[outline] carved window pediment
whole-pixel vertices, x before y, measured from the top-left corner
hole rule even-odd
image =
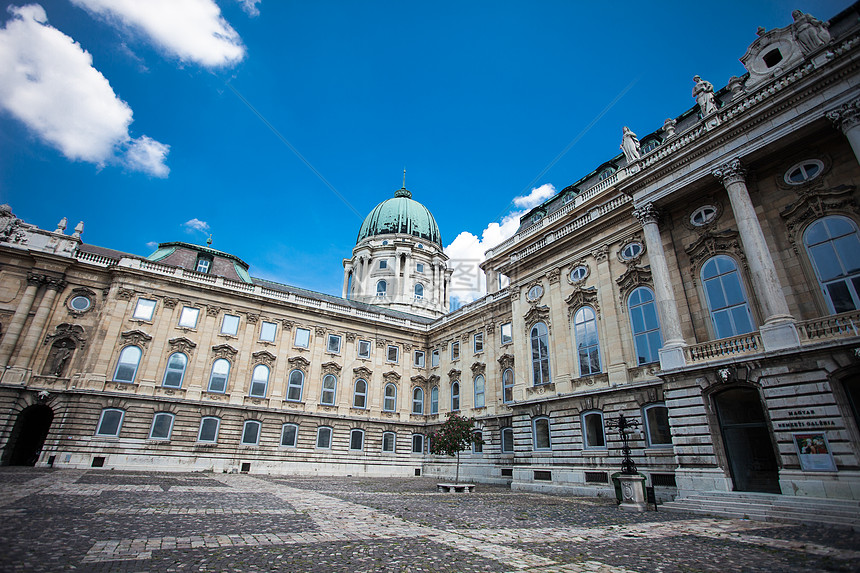
[[[400,374],[395,371],[390,371],[383,374],[383,378],[386,383],[393,383],[397,384],[401,378]]]
[[[527,334],[536,322],[543,322],[547,324],[547,328],[550,329],[550,310],[548,306],[545,305],[541,306],[533,306],[525,313],[524,318]]]
[[[288,362],[292,369],[297,369],[307,374],[310,363],[308,360],[301,356],[294,357],[288,358]]]
[[[452,381],[459,380],[461,375],[461,371],[457,369],[451,369],[448,373],[449,379]]]
[[[474,362],[470,368],[472,372],[473,377],[484,374],[486,370],[486,364],[478,362]]]
[[[431,385],[435,385],[439,383],[440,379],[440,377],[436,375],[431,375],[428,380],[428,381]]]
[[[338,364],[334,362],[328,362],[321,365],[321,369],[324,376],[330,374],[335,375],[339,375],[341,371],[342,367]]]
[[[218,358],[230,358],[235,357],[238,352],[237,349],[228,344],[221,344],[212,347],[212,351],[214,355]]]
[[[737,232],[731,229],[719,231],[710,230],[704,233],[693,243],[684,249],[690,260],[690,272],[693,285],[697,283],[699,270],[703,262],[717,254],[728,254],[733,255],[742,262],[744,268],[748,269],[746,259],[741,246],[739,236]]]
[[[357,378],[362,378],[368,380],[372,375],[372,371],[365,367],[361,366],[353,369],[354,377]]]
[[[120,336],[124,343],[139,346],[145,346],[148,342],[152,340],[152,337],[141,330],[136,329],[123,332]]]
[[[505,353],[500,358],[499,356],[498,361],[503,371],[504,370],[509,368],[513,368],[514,364],[514,355]]]
[[[196,349],[197,344],[191,340],[185,337],[175,337],[177,338],[169,339],[168,343],[172,351],[180,351],[186,353],[190,353],[195,347]]]
[[[652,273],[649,267],[645,267],[636,265],[632,265],[615,281],[619,286],[621,307],[624,308],[627,297],[634,289],[640,286],[652,284]]]
[[[411,382],[416,386],[425,386],[429,380],[423,376],[419,375],[418,375],[411,377]]]
[[[263,350],[252,353],[252,359],[253,363],[257,363],[264,364],[268,366],[272,365],[276,359],[276,356],[266,350]]]
[[[575,289],[565,300],[569,308],[569,319],[572,319],[573,314],[582,306],[592,306],[599,318],[600,312],[597,290],[595,287],[580,287]]]
[[[785,219],[789,240],[795,252],[800,254],[801,232],[808,223],[823,216],[842,213],[860,214],[860,207],[853,197],[856,187],[852,185],[841,185],[830,189],[810,187],[805,188],[800,194],[798,200],[788,205],[780,213],[781,217]]]

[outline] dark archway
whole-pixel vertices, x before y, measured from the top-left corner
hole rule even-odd
[[[741,387],[725,390],[713,396],[716,408],[724,445],[735,490],[740,491],[779,493],[778,467],[773,444],[758,392],[754,389]]]
[[[37,404],[28,407],[21,411],[16,421],[9,439],[7,453],[7,464],[21,466],[35,466],[50,428],[54,415],[52,409],[45,405]]]
[[[855,375],[849,378],[848,378],[843,381],[843,386],[858,429],[860,429],[860,376]]]

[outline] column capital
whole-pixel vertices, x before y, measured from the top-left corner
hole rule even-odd
[[[28,285],[34,286],[38,287],[47,281],[47,276],[43,274],[34,273],[29,271],[27,278]]]
[[[647,224],[658,224],[662,213],[651,203],[646,203],[633,211],[633,216],[644,226]]]
[[[826,112],[826,117],[833,122],[834,126],[845,133],[852,128],[860,125],[860,97],[850,102],[845,103],[839,108]]]
[[[603,245],[598,247],[591,252],[591,255],[595,258],[597,262],[602,262],[608,260],[609,249],[608,245]]]
[[[712,170],[712,174],[721,181],[724,186],[738,182],[745,182],[746,170],[739,158],[735,158],[723,164]]]
[[[61,278],[50,277],[45,280],[46,285],[49,290],[53,290],[59,292],[63,290],[66,286],[67,282]]]

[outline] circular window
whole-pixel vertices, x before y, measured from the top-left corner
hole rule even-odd
[[[85,311],[90,308],[91,304],[91,300],[85,296],[79,295],[74,297],[70,300],[69,304],[72,309],[76,311],[81,312]]]
[[[543,214],[541,213],[536,213],[533,217],[532,222],[533,224],[538,222],[542,220],[543,218]]]
[[[690,217],[690,222],[695,226],[703,226],[714,220],[717,214],[717,207],[710,205],[705,205],[695,210]]]
[[[383,240],[382,243],[383,246],[388,245],[388,240]]]
[[[418,249],[424,249],[424,245],[420,243],[418,243],[417,246]]]
[[[587,277],[588,273],[588,268],[583,265],[579,265],[573,269],[570,273],[569,277],[571,282],[578,282],[583,280]]]
[[[641,243],[637,242],[632,242],[624,246],[620,253],[622,259],[626,260],[630,260],[635,258],[639,256],[643,251],[643,247]]]
[[[542,295],[544,291],[542,285],[533,285],[529,290],[527,296],[528,299],[533,301],[539,299]]]
[[[814,159],[807,159],[793,166],[785,173],[784,178],[785,182],[790,185],[800,185],[818,176],[823,170],[824,165],[820,160]]]

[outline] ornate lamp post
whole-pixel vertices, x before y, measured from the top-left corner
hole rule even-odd
[[[647,510],[645,486],[645,478],[638,474],[635,464],[630,455],[631,451],[629,445],[629,433],[640,426],[638,420],[626,418],[623,413],[616,419],[606,421],[606,427],[618,429],[622,442],[622,451],[623,455],[621,475],[618,477],[621,483],[622,499],[620,506],[622,510],[642,512]]]
[[[621,437],[622,443],[622,452],[623,456],[621,473],[624,475],[637,475],[637,469],[635,464],[630,455],[631,451],[629,445],[629,433],[639,427],[639,422],[634,419],[627,419],[622,412],[617,419],[608,420],[605,425],[609,428],[617,428]]]

